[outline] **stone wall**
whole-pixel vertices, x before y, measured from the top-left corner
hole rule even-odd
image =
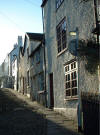
[[[69,118],[69,114],[72,115],[72,116],[74,120],[77,113],[77,108],[78,100],[64,100],[65,98],[65,84],[64,65],[65,63],[75,58],[75,56],[71,54],[70,53],[68,50],[68,46],[71,40],[76,39],[76,37],[71,37],[69,34],[70,31],[74,31],[78,26],[79,32],[79,39],[87,39],[91,37],[92,36],[91,32],[94,25],[95,25],[94,16],[93,2],[92,1],[86,2],[88,3],[80,2],[80,0],[65,0],[57,10],[56,9],[55,1],[48,0],[45,6],[44,7],[44,27],[46,42],[46,70],[47,76],[46,74],[47,81],[46,79],[47,84],[48,96],[47,95],[48,103],[48,107],[50,107],[50,82],[49,77],[50,73],[53,73],[53,80],[54,100],[54,108],[57,110],[62,110],[64,107]],[[64,17],[66,18],[67,26],[67,48],[60,54],[57,53],[57,48],[56,31],[56,27]],[[86,82],[87,81],[84,81],[84,87]],[[91,83],[89,83],[89,85],[94,85]],[[73,112],[72,110],[74,109],[75,111]]]

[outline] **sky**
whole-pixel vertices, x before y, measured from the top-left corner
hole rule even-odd
[[[41,1],[43,0],[0,0],[0,65],[3,62],[9,52],[13,49],[13,45],[18,42],[17,41],[18,35],[21,36],[23,36],[23,40],[24,38],[25,32],[41,33],[43,32],[42,27],[42,18]]]

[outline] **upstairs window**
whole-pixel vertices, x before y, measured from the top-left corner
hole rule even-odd
[[[56,29],[57,35],[57,45],[58,53],[59,53],[66,48],[66,40],[67,42],[66,35],[66,19],[64,18],[57,27]]]
[[[56,9],[58,9],[63,2],[65,0],[56,0]]]
[[[65,83],[66,97],[70,97],[77,96],[77,65],[76,61],[75,61],[71,63],[66,65],[65,68]]]

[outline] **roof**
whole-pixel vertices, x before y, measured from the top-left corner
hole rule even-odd
[[[9,55],[15,50],[18,46],[17,47],[12,49],[9,53]]]
[[[23,54],[23,56],[25,51],[26,45],[26,41],[27,37],[31,40],[37,41],[41,41],[42,42],[44,38],[44,34],[40,33],[32,33],[26,32],[24,41]]]
[[[42,4],[41,7],[44,7],[45,5],[48,0],[42,0]]]
[[[27,32],[26,35],[28,35],[29,39],[33,40],[42,41],[43,39],[43,34],[41,33],[31,33]]]

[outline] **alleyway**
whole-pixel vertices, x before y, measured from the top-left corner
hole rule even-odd
[[[63,116],[60,115],[55,112],[40,105],[35,102],[29,101],[31,100],[17,92],[10,89],[0,89],[0,135],[78,135],[77,130],[77,126],[74,122],[67,119]]]

